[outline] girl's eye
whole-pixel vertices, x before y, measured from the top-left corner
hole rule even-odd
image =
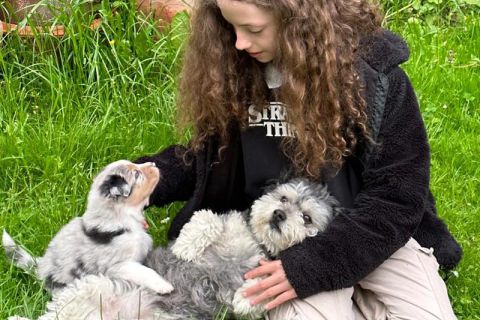
[[[286,196],[282,196],[280,200],[283,204],[284,203],[288,202],[288,198]]]
[[[306,214],[303,214],[304,223],[307,224],[311,224],[312,222],[312,220],[310,216]]]
[[[258,34],[262,32],[264,30],[262,29],[258,29],[260,30],[254,29],[256,30],[249,30],[250,33],[254,34]]]

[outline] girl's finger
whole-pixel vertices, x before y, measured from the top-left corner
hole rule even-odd
[[[279,264],[279,260],[273,261],[264,261],[260,260],[260,262],[261,266],[255,268],[245,273],[244,278],[246,279],[250,279],[258,277],[260,277],[271,274],[277,269],[282,266],[280,262]]]
[[[286,291],[279,295],[272,301],[268,303],[265,307],[268,311],[276,307],[285,302],[293,299],[297,297],[295,290],[293,288],[290,290]]]
[[[250,296],[253,294],[270,289],[272,287],[286,280],[286,279],[282,274],[278,273],[276,273],[262,280],[248,288],[244,291],[243,295],[246,297]]]
[[[280,283],[273,286],[272,286],[261,293],[250,302],[254,305],[262,302],[268,299],[273,298],[291,289],[291,287],[288,281],[284,281]]]

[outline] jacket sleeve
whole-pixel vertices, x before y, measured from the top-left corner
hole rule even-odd
[[[378,137],[378,143],[373,150],[362,175],[363,186],[356,198],[352,209],[346,209],[334,219],[324,232],[284,251],[279,255],[287,277],[301,299],[320,292],[338,289],[352,286],[372,271],[396,251],[403,246],[414,233],[422,218],[429,185],[429,147],[423,122],[415,94],[407,75],[397,66],[388,73],[389,87],[383,118]]]
[[[158,183],[150,198],[150,204],[158,206],[162,206],[175,201],[186,201],[192,196],[195,184],[195,157],[191,156],[185,157],[187,150],[184,146],[177,145],[173,145],[156,154],[149,156],[144,156],[134,160],[135,163],[154,162],[160,171],[160,178]]]

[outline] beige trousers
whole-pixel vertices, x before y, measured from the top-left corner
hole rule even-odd
[[[270,311],[266,318],[270,320],[361,320],[384,320],[388,319],[423,320],[445,320],[456,319],[449,300],[446,287],[438,272],[438,264],[433,254],[433,249],[427,249],[420,246],[412,237],[406,245],[397,251],[387,260],[354,287],[317,294],[302,300],[298,299],[289,301]]]

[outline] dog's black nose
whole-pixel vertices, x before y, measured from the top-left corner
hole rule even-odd
[[[270,222],[271,227],[276,230],[280,232],[281,231],[280,227],[280,223],[285,220],[286,220],[286,213],[283,211],[278,209],[274,211],[271,219]]]
[[[277,223],[286,220],[286,215],[284,211],[278,209],[274,211],[273,214],[272,218],[275,223]]]

